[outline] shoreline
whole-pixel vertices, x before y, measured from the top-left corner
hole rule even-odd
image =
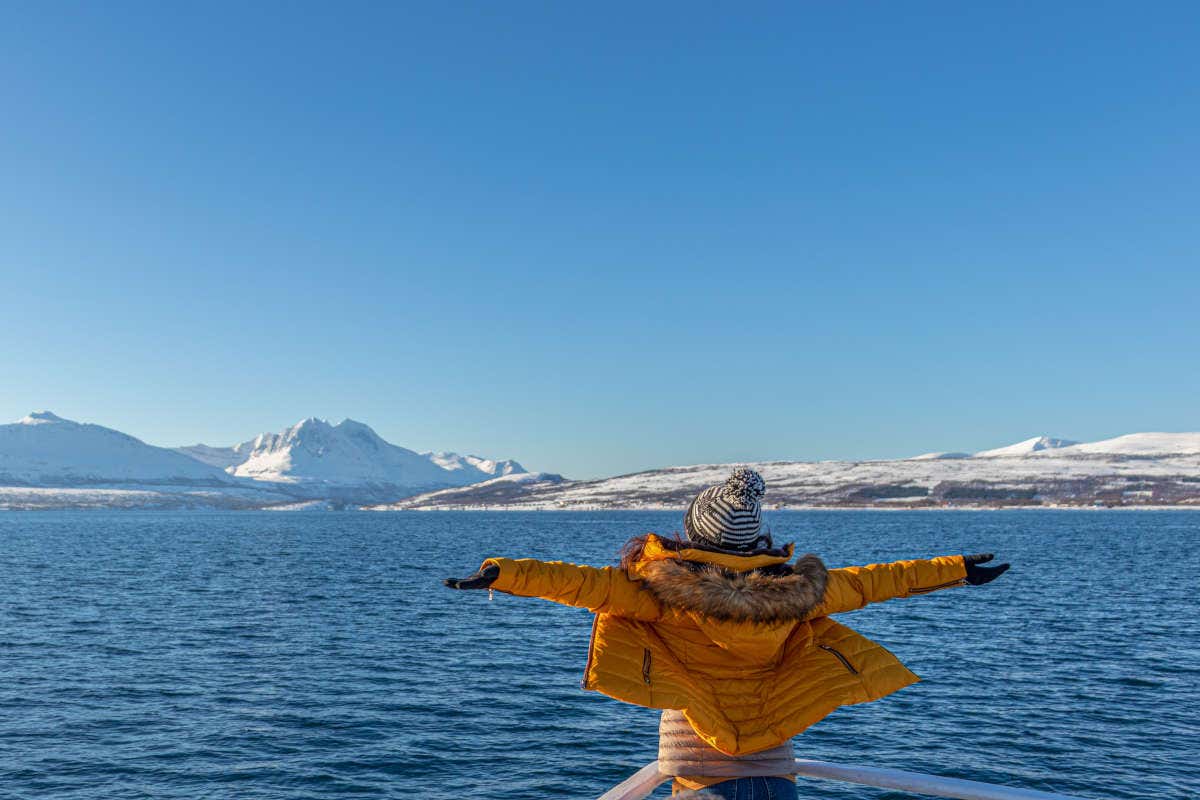
[[[114,513],[131,514],[154,513],[208,515],[215,514],[245,514],[270,513],[274,514],[363,513],[368,512],[388,514],[487,513],[569,514],[578,513],[611,513],[626,514],[649,513],[683,513],[685,509],[658,507],[626,508],[596,507],[553,508],[480,507],[382,509],[360,508],[286,508],[274,507],[252,508],[194,508],[95,506],[23,507],[0,506],[0,513]],[[770,510],[787,513],[836,512],[843,513],[878,512],[891,513],[941,513],[1042,511],[1051,512],[1200,512],[1200,505],[1155,505],[1101,507],[1073,506],[933,507],[918,508],[813,506],[783,508]]]
[[[927,512],[1022,511],[1040,510],[1051,511],[1200,511],[1200,505],[1160,505],[1141,504],[1116,506],[1052,505],[962,506],[925,506],[917,507],[895,506],[798,506],[767,509],[766,514],[774,511],[793,512],[833,511],[844,512],[879,511],[890,512]],[[581,512],[585,513],[606,512],[632,513],[649,512],[670,512],[683,513],[686,509],[675,506],[613,507],[594,506],[579,506],[567,508],[536,508],[505,506],[457,506],[453,507],[382,508],[361,508],[356,510],[385,513],[406,512],[435,513],[442,512],[525,512],[532,513],[543,512],[560,513]]]

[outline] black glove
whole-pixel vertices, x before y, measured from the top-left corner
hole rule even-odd
[[[977,586],[987,583],[997,578],[1010,568],[1010,563],[1004,563],[997,566],[986,567],[979,565],[990,561],[995,557],[991,554],[963,555],[966,571],[966,580],[969,584]]]
[[[500,569],[497,565],[491,564],[470,576],[462,579],[448,578],[443,581],[444,585],[450,588],[466,590],[473,589],[487,589],[499,577]]]

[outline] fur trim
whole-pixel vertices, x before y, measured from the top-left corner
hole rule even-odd
[[[643,562],[637,576],[644,580],[645,587],[664,605],[701,614],[720,621],[774,622],[803,619],[824,599],[827,581],[827,569],[817,556],[809,554],[799,558],[796,562],[744,572],[734,572],[715,565],[671,559]]]

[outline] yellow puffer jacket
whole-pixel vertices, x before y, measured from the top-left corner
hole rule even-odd
[[[879,699],[919,680],[886,649],[828,617],[876,602],[965,584],[962,555],[829,570],[812,554],[790,563],[793,547],[741,555],[712,551],[650,535],[629,571],[613,567],[597,568],[560,562],[495,558],[483,563],[500,567],[494,590],[588,608],[596,614],[582,686],[623,701],[652,708],[680,709],[703,740],[724,753],[741,756],[781,744],[842,706]]]

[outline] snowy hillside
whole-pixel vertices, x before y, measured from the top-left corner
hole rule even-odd
[[[277,434],[263,434],[229,448],[200,444],[173,449],[150,446],[127,434],[101,426],[64,420],[49,412],[36,412],[11,425],[0,425],[0,489],[0,508],[99,507],[225,508],[275,507],[300,501],[329,500],[335,506],[392,501],[426,491],[462,486],[526,472],[514,460],[494,460],[451,453],[418,453],[386,442],[367,425],[348,419],[336,425],[311,417]]]
[[[969,458],[970,454],[962,452],[931,452],[912,457],[908,460],[935,460],[952,459]]]
[[[1177,454],[1193,454],[1200,453],[1200,433],[1171,433],[1149,432],[1130,434],[1092,443],[1076,444],[1062,451],[1064,455],[1071,454],[1105,454],[1154,457]]]
[[[1038,452],[1068,447],[1079,444],[1073,441],[1045,436],[1039,436],[1007,446],[975,453],[974,457],[978,458],[1026,456]]]
[[[13,424],[0,425],[0,484],[64,486],[86,483],[213,484],[229,484],[233,481],[222,470],[169,449],[152,446],[124,433],[94,424],[83,424],[61,418],[48,411],[34,412]]]
[[[206,486],[202,484],[121,483],[103,486],[39,487],[0,485],[0,510],[81,509],[240,510],[254,510],[274,507],[296,502],[296,498],[256,487]]]
[[[200,444],[175,448],[176,451],[195,459],[228,472],[245,461],[249,456],[255,440],[251,440],[231,447],[216,447]]]
[[[435,488],[467,485],[510,474],[524,473],[525,469],[515,460],[494,460],[448,452],[419,453],[387,442],[367,425],[347,418],[335,426],[318,418],[308,418],[279,433],[266,433],[231,447],[214,447],[202,444],[178,448],[180,452],[244,479],[291,485],[309,494],[321,485],[341,487],[368,486],[377,494],[390,494],[395,497]]]
[[[445,452],[420,453],[388,443],[366,425],[349,419],[335,425],[312,417],[278,433],[263,434],[233,447],[192,446],[173,450],[155,447],[110,428],[61,419],[50,412],[38,412],[0,428],[0,508],[246,508],[315,509],[369,506],[381,509],[492,508],[537,509],[681,508],[702,488],[722,481],[732,465],[710,464],[668,468],[590,481],[569,481],[555,474],[526,472],[518,462]],[[977,453],[937,452],[900,460],[755,463],[768,482],[767,505],[777,507],[859,507],[892,508],[1026,506],[1032,505],[1105,506],[1200,505],[1200,433],[1135,433],[1086,444],[1044,436]]]
[[[495,477],[494,471],[522,469],[514,462],[505,462],[505,466],[485,459],[448,455],[439,460],[387,442],[366,424],[347,419],[335,425],[310,417],[278,434],[264,434],[232,450],[237,455],[246,457],[230,469],[232,474],[243,478],[282,484],[321,484],[335,486],[371,486],[379,493],[402,496],[424,490],[475,483]]]
[[[474,483],[512,474],[528,473],[522,465],[512,459],[500,461],[486,459],[472,455],[461,455],[451,452],[428,452],[420,454],[444,469],[454,472],[459,472],[467,482]]]
[[[532,487],[551,487],[567,482],[561,475],[549,473],[532,473],[524,472],[505,475],[488,481],[468,486],[441,490],[416,496],[390,504],[369,506],[364,510],[399,510],[430,507],[451,507],[456,505],[500,504],[509,500],[518,499]]]
[[[883,508],[1040,506],[1123,506],[1200,505],[1200,434],[1136,434],[1084,445],[1039,437],[972,457],[938,453],[909,459],[847,462],[767,462],[750,464],[768,480],[767,505],[779,508],[814,507]],[[712,464],[668,468],[590,481],[547,482],[531,479],[499,493],[484,484],[409,498],[393,507],[428,509],[453,508],[569,509],[650,508],[682,509],[702,488],[723,481],[733,465]]]

